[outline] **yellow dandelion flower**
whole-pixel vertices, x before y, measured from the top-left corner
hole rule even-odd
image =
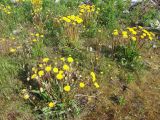
[[[70,18],[71,20],[75,20],[76,17],[73,15],[71,15]]]
[[[43,58],[43,62],[48,62],[49,60],[49,58]]]
[[[39,37],[40,36],[39,33],[35,33],[37,34],[34,36]]]
[[[87,10],[88,13],[89,11],[89,13],[95,10]]]
[[[35,71],[37,69],[34,67],[32,67],[32,71]]]
[[[42,70],[38,72],[38,74],[41,78],[44,74],[44,71]]]
[[[65,61],[65,58],[63,57],[59,59],[62,61]]]
[[[67,22],[68,22],[68,23],[72,21],[68,18],[67,17],[63,17],[62,19]]]
[[[68,57],[67,60],[70,64],[71,63],[74,61],[72,57]]]
[[[83,13],[79,13],[80,17],[82,14]]]
[[[53,102],[49,102],[48,106],[51,108],[55,107],[55,103]]]
[[[132,34],[135,35],[138,33],[136,31],[132,31]]]
[[[32,40],[33,42],[37,42],[37,40],[35,39]]]
[[[45,35],[40,35],[41,38],[45,37],[43,36]]]
[[[151,37],[149,37],[149,40],[153,40],[153,38]]]
[[[51,66],[46,66],[45,69],[46,72],[50,72],[51,70]]]
[[[74,22],[71,24],[76,25],[76,23]]]
[[[69,70],[69,66],[66,64],[63,65],[63,70],[69,71],[67,70]]]
[[[56,76],[56,77],[58,80],[62,80],[64,78],[63,74],[58,73]]]
[[[33,67],[32,66],[32,70],[35,74],[37,72],[37,68]]]
[[[81,18],[77,18],[76,20],[78,24],[82,23],[83,21]]]
[[[69,87],[71,86],[67,85],[64,87],[64,91],[69,92],[71,88]]]
[[[123,38],[128,38],[128,35],[123,35]]]
[[[80,82],[79,86],[80,88],[84,88],[85,86],[86,85],[82,82]]]
[[[139,36],[142,38],[140,39],[144,39],[144,36],[143,35]]]
[[[12,53],[16,52],[16,49],[12,48],[10,48],[10,52]]]
[[[92,80],[93,82],[96,81],[96,77],[94,72],[91,72],[90,75],[92,76]]]
[[[57,67],[54,67],[53,70],[54,73],[58,73],[58,71],[59,71]]]
[[[63,74],[65,72],[61,70],[60,69],[59,74]]]
[[[118,35],[118,31],[114,31],[112,34],[116,36]]]
[[[12,13],[8,11],[7,14],[11,14]]]
[[[33,74],[31,77],[31,79],[35,79],[37,76],[37,74]]]
[[[80,9],[80,12],[83,13],[84,13],[84,9]]]
[[[142,26],[138,26],[138,28],[142,29],[143,27]]]
[[[98,83],[96,82],[95,81],[94,85],[97,89],[98,88],[100,87]]]
[[[154,37],[156,35],[152,32],[149,33]]]
[[[132,37],[132,40],[135,41],[137,40],[136,37]]]
[[[29,99],[30,95],[29,97],[29,94],[26,94],[22,97],[26,100]]]
[[[122,31],[122,33],[123,35],[127,35],[127,31]]]
[[[39,64],[39,67],[42,68],[43,66],[43,64]]]
[[[142,31],[147,34],[148,34],[148,31],[144,29]]]
[[[148,35],[145,33],[143,33],[144,38],[146,36]]]

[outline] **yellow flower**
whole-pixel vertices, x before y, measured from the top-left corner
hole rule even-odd
[[[34,74],[31,76],[31,79],[35,79],[37,76],[38,75]]]
[[[39,37],[40,36],[38,32],[36,35],[36,37]]]
[[[71,86],[67,85],[64,87],[64,91],[69,92],[70,91],[70,87]]]
[[[68,22],[68,23],[72,21],[68,18],[67,17],[63,17],[62,19],[67,22]]]
[[[39,36],[43,38],[44,36],[45,35],[41,35]]]
[[[12,53],[16,52],[16,49],[12,48],[10,48],[10,52]]]
[[[51,70],[51,66],[48,66],[44,69],[48,72],[52,71]]]
[[[33,42],[37,42],[37,40],[35,39],[32,40]]]
[[[43,66],[43,64],[39,64],[39,67],[42,68]]]
[[[122,33],[123,35],[127,35],[127,31],[122,31]]]
[[[144,27],[141,26],[137,26],[141,29]]]
[[[76,20],[78,24],[79,22],[79,24],[83,22],[84,21],[80,18],[77,18]]]
[[[96,77],[94,72],[91,72],[90,75],[92,76],[92,80],[93,82],[96,81]]]
[[[87,10],[87,12],[91,12],[91,10]]]
[[[60,69],[59,74],[63,74],[65,72],[61,70]]]
[[[84,9],[80,9],[80,12],[83,13],[84,13]]]
[[[19,45],[18,47],[17,45],[17,49],[19,49],[23,47]]]
[[[127,31],[122,31],[123,38],[128,38]]]
[[[48,62],[49,60],[49,58],[43,58],[43,62]]]
[[[131,32],[135,30],[134,29],[129,27],[126,28]]]
[[[36,73],[37,71],[38,70],[34,67],[32,67],[32,71]]]
[[[67,60],[70,64],[71,63],[74,61],[72,57],[68,57]]]
[[[73,15],[71,15],[70,18],[71,20],[75,20],[75,16]]]
[[[62,80],[64,78],[63,74],[59,73],[56,75],[56,77],[58,80]]]
[[[7,14],[11,14],[12,13],[8,11]]]
[[[63,65],[63,70],[69,71],[67,70],[69,70],[69,66],[66,64]]]
[[[71,24],[76,25],[76,23],[74,22]]]
[[[152,32],[149,33],[154,37],[156,35]]]
[[[142,31],[147,34],[148,34],[148,31],[144,29]]]
[[[48,106],[51,108],[55,107],[55,103],[53,102],[49,102]]]
[[[63,57],[59,59],[62,61],[65,61],[65,58]]]
[[[85,86],[86,85],[82,82],[80,82],[79,86],[80,88],[84,88]]]
[[[153,40],[153,38],[151,37],[149,37],[149,40]]]
[[[29,99],[30,96],[27,94],[25,94],[23,98],[26,100]]]
[[[58,73],[58,68],[54,67],[53,70],[54,73]]]
[[[146,33],[143,33],[144,38],[146,35]]]
[[[128,35],[123,35],[123,38],[128,38]]]
[[[137,40],[136,37],[132,37],[132,40],[135,41]]]
[[[83,13],[79,13],[80,17],[82,14]]]
[[[143,35],[139,36],[143,39],[144,39],[144,36]]]
[[[113,35],[117,36],[118,34],[118,32],[116,31],[112,33]]]
[[[97,89],[98,88],[100,87],[98,83],[96,82],[95,81],[94,85]]]
[[[42,70],[38,72],[38,74],[41,78],[44,74],[44,70],[43,72]]]
[[[132,34],[135,35],[138,33],[136,31],[132,31]]]

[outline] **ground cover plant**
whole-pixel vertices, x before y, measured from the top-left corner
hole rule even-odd
[[[1,0],[0,3],[0,90],[0,119],[5,120],[101,120],[160,120],[160,88],[160,44],[159,39],[160,35],[159,24],[159,8],[156,1],[147,0],[133,4],[132,1],[116,0],[55,0]]]

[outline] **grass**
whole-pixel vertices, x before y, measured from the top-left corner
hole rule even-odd
[[[42,0],[42,4],[38,2],[34,4],[27,0],[23,2],[19,2],[14,4],[7,0],[0,1],[0,24],[2,29],[0,31],[0,115],[0,119],[5,120],[27,120],[42,119],[46,120],[55,119],[63,120],[67,119],[80,120],[117,120],[121,119],[132,120],[142,119],[151,120],[158,120],[160,117],[159,101],[160,97],[159,93],[160,75],[160,55],[159,53],[160,49],[159,41],[155,40],[158,36],[157,31],[155,37],[151,35],[151,31],[145,29],[151,20],[156,18],[155,14],[157,9],[153,7],[147,7],[147,12],[145,11],[141,14],[140,10],[144,8],[140,4],[132,10],[129,3],[125,3],[120,0],[115,4],[115,0],[102,2],[95,0],[91,1],[95,4],[87,6],[92,8],[94,11],[87,12],[88,8],[83,6],[84,12],[78,7],[82,1],[78,0],[61,1],[60,4],[50,0]],[[140,50],[135,48],[142,43],[137,42],[140,38],[138,28],[140,23],[143,25],[142,30],[146,32],[147,36],[143,42]],[[128,27],[133,28],[139,34],[135,35],[137,41],[133,42],[131,38],[133,35],[126,29]],[[83,18],[83,22],[76,22],[79,18],[72,20],[70,16],[74,17],[78,15]],[[124,40],[123,35],[124,30],[128,32],[128,38]],[[129,13],[123,13],[125,9],[130,9]],[[64,16],[68,16],[73,23],[67,22],[69,20]],[[51,70],[58,67],[58,73]],[[113,36],[114,31],[118,31],[118,35]],[[62,76],[62,80],[57,79],[57,75]],[[156,48],[152,48],[152,43],[156,44]],[[50,59],[44,63],[44,58]],[[40,76],[39,71],[45,72],[43,73]],[[67,61],[70,56],[72,61]],[[132,44],[127,44],[130,40]],[[36,77],[32,78],[35,73]],[[48,67],[48,72],[45,68]]]

